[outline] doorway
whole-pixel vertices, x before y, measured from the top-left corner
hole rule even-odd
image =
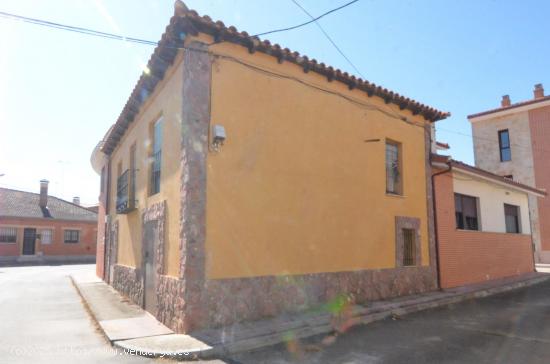
[[[36,229],[34,228],[25,228],[24,231],[23,247],[22,252],[23,255],[35,255],[36,235]]]
[[[157,247],[159,243],[158,227],[158,223],[157,219],[152,221],[149,221],[144,224],[143,258],[144,286],[144,301],[143,305],[145,310],[153,314],[156,314],[157,306],[156,281],[156,269],[155,265],[156,257],[155,247]]]

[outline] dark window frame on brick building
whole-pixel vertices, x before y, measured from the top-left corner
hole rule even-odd
[[[64,232],[64,243],[69,244],[74,244],[79,243],[80,239],[80,230],[72,229],[65,229]]]
[[[458,193],[454,193],[455,205],[455,212],[456,228],[462,230],[473,230],[480,231],[478,204],[478,197],[470,196]]]
[[[0,244],[13,244],[17,242],[17,228],[15,227],[0,227]]]
[[[518,206],[504,203],[505,225],[506,229],[506,233],[514,233],[519,234],[521,233],[520,212],[520,207]]]
[[[511,151],[510,136],[508,128],[503,130],[499,130],[498,133],[499,145],[500,157],[500,161],[502,162],[511,161]]]

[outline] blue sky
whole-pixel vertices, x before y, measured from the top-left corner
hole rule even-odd
[[[454,158],[473,163],[472,142],[468,136],[471,132],[465,115],[498,106],[501,95],[510,93],[513,102],[531,98],[534,83],[543,83],[550,92],[550,26],[546,18],[550,11],[550,1],[404,1],[362,0],[350,7],[321,19],[320,23],[368,80],[440,109],[452,112],[452,117],[438,124],[438,140],[450,142]],[[0,18],[0,175],[0,186],[38,192],[40,178],[50,179],[51,194],[68,199],[79,195],[83,203],[94,204],[98,194],[98,177],[90,167],[89,158],[93,148],[118,116],[152,51],[152,47],[81,35]],[[173,0],[1,0],[1,11],[155,41],[159,40],[173,12]],[[296,24],[309,19],[289,0],[187,0],[188,7],[252,34]],[[356,73],[332,47],[315,25],[311,25],[299,29],[268,36],[270,40],[352,73]],[[312,15],[318,15],[347,1],[298,0]]]

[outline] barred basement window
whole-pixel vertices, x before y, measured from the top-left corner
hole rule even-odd
[[[11,227],[3,227],[1,228],[0,229],[0,243],[15,243],[17,238],[17,228]]]
[[[79,241],[79,230],[65,230],[64,233],[64,243],[78,243]]]
[[[415,258],[416,254],[415,235],[415,229],[402,229],[404,246],[403,247],[403,266],[412,266],[416,265]]]

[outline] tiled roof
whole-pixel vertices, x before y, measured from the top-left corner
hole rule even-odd
[[[85,208],[67,201],[52,196],[48,196],[47,209],[42,209],[39,205],[39,194],[28,192],[4,188],[0,188],[0,217],[40,218],[44,218],[64,220],[85,221],[97,221],[97,214]]]
[[[542,195],[546,196],[547,194],[544,190],[538,189],[534,187],[517,182],[512,179],[501,176],[477,167],[472,166],[463,162],[452,159],[450,157],[437,154],[432,154],[431,157],[432,162],[446,163],[453,168],[460,169],[474,173],[484,177],[492,179],[496,181],[504,183],[514,187],[530,191]]]
[[[451,113],[441,111],[426,105],[370,82],[354,76],[298,53],[266,40],[261,41],[258,37],[251,37],[247,32],[240,32],[233,26],[227,26],[221,21],[214,21],[208,16],[199,16],[197,12],[189,9],[180,1],[176,1],[175,13],[161,38],[148,63],[149,74],[142,74],[118,119],[104,140],[101,150],[107,154],[112,152],[129,125],[133,121],[145,99],[162,79],[166,70],[174,61],[178,48],[183,46],[182,34],[196,35],[202,33],[210,35],[218,42],[229,42],[247,47],[250,53],[259,52],[276,57],[279,63],[290,62],[300,66],[306,72],[316,72],[326,77],[328,82],[333,80],[344,83],[351,89],[356,88],[365,92],[369,97],[377,96],[383,99],[387,103],[392,103],[421,116],[432,122],[447,118]]]
[[[473,114],[467,116],[468,119],[472,119],[478,117],[494,113],[508,110],[513,109],[520,107],[534,104],[545,101],[549,101],[550,99],[550,95],[543,97],[520,102],[509,105],[511,106],[501,107]]]

